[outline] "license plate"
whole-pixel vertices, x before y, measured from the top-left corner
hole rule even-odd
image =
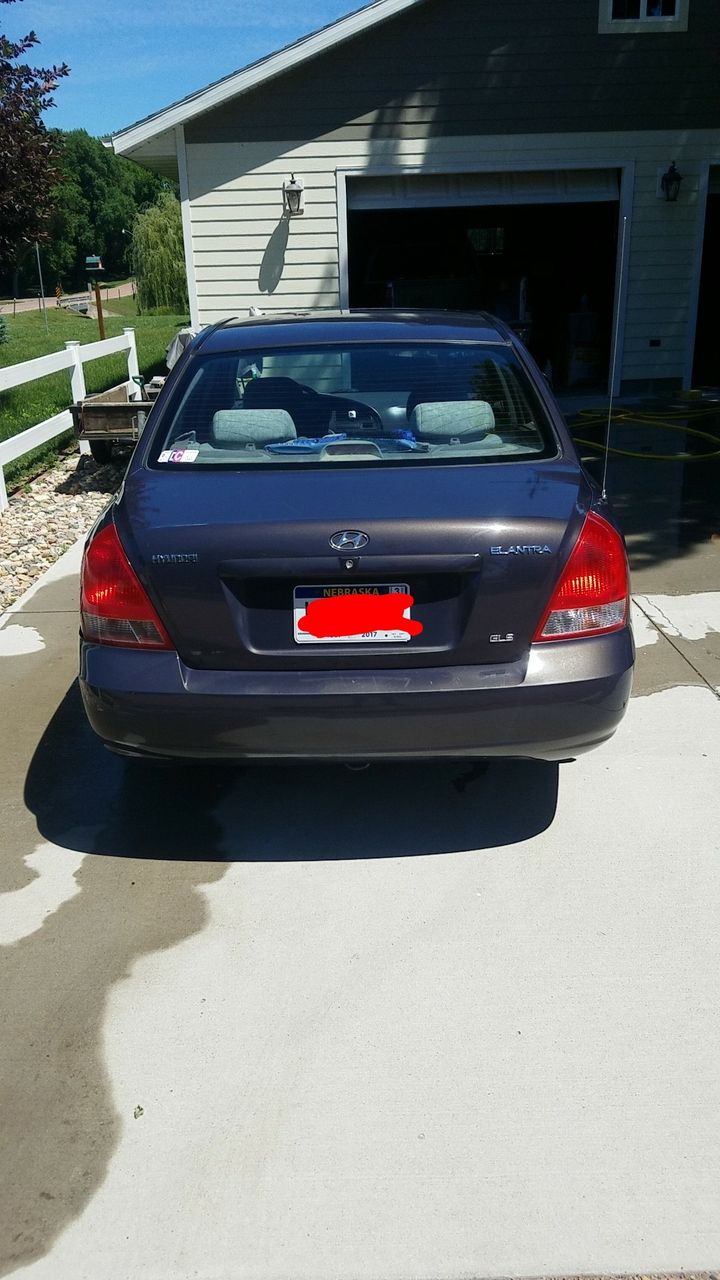
[[[358,644],[384,642],[403,643],[411,639],[409,633],[400,629],[386,630],[376,630],[370,629],[350,635],[333,636],[313,635],[299,628],[300,621],[307,615],[309,605],[316,601],[368,597],[368,611],[372,610],[372,600],[398,593],[411,594],[408,584],[353,584],[352,587],[337,586],[299,586],[294,589],[294,639],[297,644]],[[402,618],[410,618],[412,609],[408,608],[401,613]]]

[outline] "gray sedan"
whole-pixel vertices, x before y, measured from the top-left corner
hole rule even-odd
[[[578,458],[547,384],[514,333],[487,315],[386,312],[267,317],[227,322],[200,333],[173,371],[135,451],[121,494],[96,524],[86,546],[82,587],[81,689],[90,723],[108,747],[127,755],[160,758],[368,760],[505,756],[566,761],[612,735],[628,704],[634,659],[626,556],[620,531]]]

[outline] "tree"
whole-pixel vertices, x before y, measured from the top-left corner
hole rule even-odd
[[[133,229],[131,256],[138,287],[138,310],[167,310],[176,313],[185,311],[188,304],[187,286],[180,202],[172,191],[163,191],[158,196],[155,203],[136,217]]]
[[[59,177],[57,137],[47,130],[41,119],[42,112],[54,105],[53,94],[60,79],[70,72],[66,64],[41,69],[18,60],[40,41],[32,30],[18,42],[0,33],[0,263],[6,264],[14,260],[20,247],[46,239],[53,206],[52,189]],[[3,5],[16,0],[0,0]]]
[[[59,163],[60,181],[54,189],[55,209],[50,226],[50,242],[42,253],[44,268],[49,279],[61,279],[65,285],[82,287],[85,281],[84,260],[87,255],[98,254],[102,259],[108,278],[127,272],[133,222],[139,210],[151,203],[167,185],[163,179],[128,160],[117,156],[98,139],[79,129],[58,135],[63,150]]]

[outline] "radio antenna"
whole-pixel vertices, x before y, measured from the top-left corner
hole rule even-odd
[[[627,225],[627,214],[623,218],[620,257],[620,265],[618,285],[618,303],[614,327],[612,348],[613,352],[610,383],[610,394],[605,443],[602,483],[602,499],[607,500],[607,474],[610,446],[610,440],[616,371],[618,356],[620,317],[620,312],[623,296],[625,268],[625,256]]]

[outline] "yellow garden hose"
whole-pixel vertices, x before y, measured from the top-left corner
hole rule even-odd
[[[611,426],[628,425],[680,431],[711,443],[715,447],[711,450],[700,453],[677,452],[673,454],[662,454],[633,451],[610,446],[608,452],[613,455],[645,460],[674,462],[705,461],[720,457],[720,438],[715,434],[687,425],[688,420],[709,416],[719,417],[720,409],[716,406],[711,408],[685,410],[681,409],[669,411],[660,415],[651,412],[623,410],[618,410],[612,414]],[[574,418],[571,429],[575,443],[605,454],[605,442],[594,441],[573,435],[576,428],[601,426],[607,429],[607,416],[599,409],[581,410]]]

